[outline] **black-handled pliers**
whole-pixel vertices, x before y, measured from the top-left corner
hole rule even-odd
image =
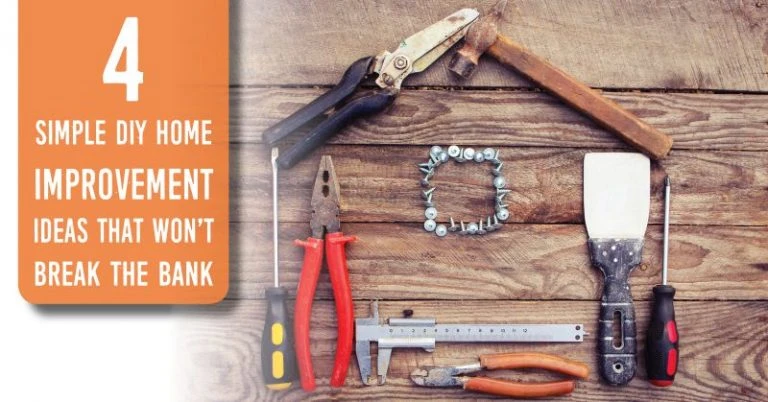
[[[470,25],[480,15],[476,9],[462,9],[402,41],[394,52],[385,51],[378,55],[362,58],[356,61],[347,69],[339,83],[332,89],[283,120],[263,132],[263,140],[271,146],[330,109],[335,108],[333,112],[291,148],[279,155],[278,162],[282,168],[291,168],[306,155],[356,118],[382,111],[391,103],[399,92],[403,81],[409,74],[423,71],[456,43],[464,37]],[[351,96],[364,80],[375,73],[379,76],[374,83],[381,88],[352,99]]]

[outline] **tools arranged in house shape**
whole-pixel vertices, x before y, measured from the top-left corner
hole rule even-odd
[[[464,36],[469,26],[479,15],[477,10],[468,8],[460,10],[400,42],[398,49],[393,52],[384,51],[377,56],[365,57],[354,62],[346,71],[341,80],[335,87],[280,122],[269,128],[263,134],[264,142],[273,145],[332,108],[337,109],[314,128],[300,141],[281,155],[278,161],[282,168],[290,168],[306,155],[356,118],[377,113],[385,109],[399,93],[402,83],[410,74],[422,72],[433,63]],[[351,96],[367,77],[377,73],[376,84],[380,89],[350,100]]]
[[[525,368],[534,368],[547,370],[586,380],[589,374],[589,367],[583,363],[548,354],[538,353],[502,353],[500,354],[480,355],[478,361],[467,365],[444,367],[421,367],[411,372],[411,380],[417,385],[427,387],[461,387],[466,390],[514,398],[535,398],[568,395],[575,389],[575,381],[571,379],[538,383],[507,381],[494,378],[467,376],[484,370],[499,370]]]
[[[386,324],[381,324],[379,319],[378,302],[374,301],[371,305],[372,317],[355,319],[356,338],[355,350],[362,381],[366,385],[371,385],[372,368],[370,348],[372,343],[376,343],[378,351],[377,362],[378,385],[385,383],[392,352],[394,348],[418,348],[430,352],[434,351],[437,342],[483,343],[526,342],[534,343],[551,342],[557,343],[570,342],[582,342],[587,334],[582,324],[438,324],[434,318],[389,318]]]
[[[582,342],[586,334],[582,324],[438,324],[433,318],[390,318],[387,324],[380,324],[377,303],[372,304],[373,317],[355,319],[344,245],[356,238],[341,234],[339,188],[330,156],[322,156],[312,195],[311,238],[295,242],[306,249],[297,294],[294,326],[295,350],[291,346],[292,336],[285,305],[286,290],[278,285],[278,252],[277,165],[288,169],[354,119],[382,111],[394,100],[407,76],[423,71],[466,35],[464,46],[453,56],[449,68],[462,77],[470,77],[484,51],[518,71],[654,159],[665,158],[673,140],[497,31],[507,0],[500,0],[487,15],[481,18],[475,9],[462,9],[402,41],[397,50],[357,60],[346,71],[338,85],[263,133],[265,143],[275,144],[328,111],[334,109],[299,142],[282,155],[272,148],[275,261],[275,287],[267,290],[268,307],[262,342],[262,363],[266,386],[273,390],[288,389],[296,375],[296,360],[303,390],[310,391],[315,388],[309,341],[311,308],[325,250],[327,256],[339,325],[335,361],[330,383],[334,388],[344,385],[353,343],[353,323],[357,334],[355,348],[363,384],[370,385],[372,341],[378,344],[377,366],[380,385],[385,382],[393,348],[418,348],[433,352],[437,342]],[[603,272],[605,280],[601,303],[598,333],[599,370],[604,380],[613,385],[627,384],[636,372],[636,332],[633,305],[628,281],[630,273],[640,262],[649,211],[649,159],[637,153],[587,154],[584,163],[584,214],[592,263]],[[442,237],[452,230],[464,234],[481,234],[498,229],[510,214],[503,200],[508,192],[497,150],[488,147],[481,152],[452,145],[446,151],[437,145],[430,149],[430,160],[419,166],[424,175],[421,181],[425,203],[425,229]],[[462,366],[418,369],[410,375],[415,384],[425,386],[461,386],[466,389],[512,397],[554,396],[570,393],[575,385],[572,380],[538,384],[513,383],[481,377],[464,376],[484,369],[543,368],[586,379],[583,364],[548,355],[531,353],[480,356],[480,362]],[[438,223],[430,181],[438,166],[451,160],[494,163],[495,214],[466,225],[461,220],[459,226],[450,217],[450,227]],[[666,284],[668,243],[669,183],[667,179],[663,281],[654,290],[655,301],[647,342],[648,379],[656,386],[671,386],[678,366],[678,343],[673,304],[674,288]],[[377,74],[376,84],[380,89],[353,96],[365,79]]]
[[[428,161],[419,165],[419,169],[424,175],[420,182],[421,186],[429,189],[422,191],[422,197],[426,208],[424,212],[425,220],[424,229],[429,232],[433,232],[439,237],[445,237],[448,232],[457,232],[461,235],[482,235],[500,229],[503,222],[509,218],[508,205],[504,203],[504,198],[511,191],[505,188],[508,183],[502,173],[503,163],[499,158],[499,149],[487,148],[481,151],[475,151],[472,147],[461,148],[453,144],[445,150],[437,145],[430,148]],[[436,187],[430,187],[429,181],[434,175],[438,167],[452,159],[459,163],[470,161],[478,163],[489,162],[493,164],[492,173],[494,177],[492,184],[496,193],[495,198],[494,213],[484,218],[480,218],[477,223],[470,221],[466,226],[462,219],[458,226],[452,217],[449,218],[450,226],[436,223],[438,213],[433,198]]]
[[[647,376],[650,383],[660,387],[672,386],[677,370],[679,354],[678,335],[673,301],[676,289],[667,284],[669,244],[670,187],[671,183],[668,175],[665,179],[664,237],[663,242],[662,277],[662,284],[653,288],[654,301],[651,313],[651,317],[646,336],[646,358]]]
[[[339,215],[340,211],[339,186],[331,157],[324,155],[321,160],[314,185],[311,202],[312,212],[310,223],[311,235],[307,240],[296,240],[295,244],[304,248],[305,252],[297,291],[294,322],[294,332],[296,339],[296,354],[302,388],[306,391],[315,390],[315,380],[310,350],[310,316],[316,288],[325,252],[335,303],[338,329],[335,360],[330,382],[331,387],[340,387],[344,384],[352,351],[354,316],[354,307],[351,293],[345,245],[356,240],[355,236],[345,236],[341,231]]]
[[[604,274],[604,284],[600,307],[598,333],[599,370],[603,380],[612,385],[625,385],[634,377],[636,369],[636,336],[635,313],[628,280],[632,271],[640,262],[649,215],[650,193],[650,160],[642,154],[630,153],[589,153],[584,158],[584,217],[589,238],[588,243],[592,263]]]

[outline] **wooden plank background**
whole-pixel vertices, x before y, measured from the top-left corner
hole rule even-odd
[[[451,389],[429,389],[412,386],[407,375],[418,366],[469,363],[480,353],[535,350],[559,354],[589,363],[592,373],[568,400],[683,400],[768,401],[768,4],[763,1],[517,0],[508,9],[502,31],[674,137],[675,145],[668,159],[653,164],[651,215],[643,261],[631,277],[642,346],[653,286],[660,280],[662,181],[666,173],[673,179],[670,280],[677,289],[677,312],[681,338],[680,372],[674,386],[660,391],[647,384],[641,347],[638,374],[629,386],[617,388],[601,384],[596,369],[595,336],[578,345],[439,345],[435,352],[395,350],[386,386],[362,387],[354,357],[344,389],[333,392],[328,386],[335,345],[335,319],[328,273],[321,274],[312,320],[312,351],[320,388],[310,395],[296,387],[285,393],[269,393],[262,384],[259,348],[264,315],[264,290],[271,285],[271,177],[267,147],[259,141],[262,131],[332,86],[352,60],[393,47],[401,39],[462,7],[490,8],[493,0],[365,1],[231,0],[232,25],[231,152],[231,280],[228,300],[216,306],[183,309],[183,329],[179,346],[180,390],[187,401],[419,399],[476,399],[484,396]],[[412,76],[391,108],[346,128],[326,146],[280,177],[281,282],[294,293],[303,253],[290,242],[309,235],[309,201],[320,154],[332,154],[341,185],[343,230],[361,239],[347,248],[357,316],[367,316],[369,300],[380,299],[382,317],[398,316],[404,308],[446,322],[582,322],[594,335],[602,283],[598,272],[589,265],[582,211],[582,163],[585,152],[629,149],[620,141],[492,60],[484,59],[473,80],[459,81],[451,76],[444,57],[423,74]],[[423,231],[418,164],[433,144],[500,147],[510,190],[511,221],[500,231],[481,237],[436,237]],[[452,216],[467,220],[493,204],[487,165],[442,166],[434,180],[441,222]],[[549,378],[538,371],[490,373],[525,381]]]

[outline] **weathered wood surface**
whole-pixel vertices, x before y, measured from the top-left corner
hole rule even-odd
[[[621,140],[546,93],[525,91],[460,90],[404,90],[390,107],[380,114],[362,119],[337,134],[330,142],[338,144],[407,145],[429,145],[444,143],[464,145],[509,146],[520,147],[627,148]],[[683,149],[702,150],[768,150],[768,97],[760,95],[620,92],[603,94],[674,139],[673,152]],[[286,117],[322,93],[325,89],[265,88],[233,88],[231,98],[231,141],[236,142],[261,142],[261,133],[271,125]]]
[[[356,362],[353,357],[348,373],[346,386],[336,393],[328,387],[328,377],[332,369],[336,329],[332,301],[316,301],[312,318],[312,351],[318,386],[316,393],[307,394],[297,387],[283,393],[271,393],[263,386],[260,369],[260,339],[264,317],[264,300],[226,301],[218,306],[192,310],[182,317],[188,334],[178,345],[183,373],[179,387],[183,401],[342,400],[405,400],[476,399],[485,396],[454,389],[435,390],[413,386],[408,377],[412,370],[425,365],[450,365],[471,363],[478,354],[534,350],[561,355],[587,363],[591,369],[589,380],[579,382],[576,391],[568,400],[612,401],[623,400],[687,401],[768,401],[768,302],[677,302],[677,321],[681,338],[679,371],[674,386],[662,389],[652,387],[645,379],[645,363],[643,355],[644,329],[638,333],[640,349],[637,378],[625,387],[610,387],[599,384],[596,363],[595,317],[598,311],[598,303],[565,301],[531,302],[517,301],[414,301],[380,302],[380,312],[383,318],[399,316],[403,309],[414,309],[416,316],[437,318],[438,322],[511,323],[583,323],[592,336],[588,336],[583,344],[538,345],[516,344],[439,344],[433,354],[418,350],[397,349],[393,353],[386,386],[362,387]],[[542,381],[556,378],[538,371],[515,370],[492,372],[488,375],[523,381]],[[649,309],[648,303],[636,303],[638,329],[647,327]],[[368,316],[368,304],[360,302],[356,306],[356,316]]]
[[[418,163],[427,161],[429,146],[326,146],[290,170],[281,173],[280,184],[281,222],[309,222],[311,210],[309,202],[320,156],[326,154],[332,155],[341,189],[343,222],[424,222]],[[662,219],[662,186],[665,173],[670,175],[674,184],[673,195],[672,224],[701,225],[768,225],[768,152],[676,151],[660,164],[653,164],[651,222],[660,223]],[[584,154],[591,150],[579,149],[503,147],[500,152],[505,164],[503,170],[512,191],[506,198],[511,214],[510,223],[583,223],[582,176]],[[449,217],[466,220],[487,216],[493,209],[491,164],[460,164],[451,162],[440,167],[431,182],[437,187],[433,199],[439,212],[439,222],[447,222]],[[238,222],[271,222],[271,209],[264,203],[271,198],[271,172],[268,157],[269,151],[265,146],[240,144],[232,147],[232,207],[231,220]]]
[[[592,87],[609,88],[653,88],[767,91],[766,58],[768,51],[768,8],[763,1],[709,0],[638,1],[634,0],[615,0],[596,3],[590,0],[516,0],[510,5],[501,28],[506,35]],[[474,7],[485,12],[496,0],[363,1],[239,0],[231,3],[231,77],[234,85],[334,85],[348,65],[358,58],[393,49],[403,39],[461,8]],[[530,87],[530,83],[486,57],[474,77],[467,81],[458,80],[448,71],[446,58],[439,60],[431,69],[409,78],[407,85],[416,86]]]
[[[586,247],[586,234],[582,225],[508,225],[493,234],[471,238],[447,237],[442,239],[427,233],[417,224],[372,224],[344,224],[345,233],[358,236],[359,242],[348,245],[347,252],[353,297],[357,299],[464,299],[525,300],[554,299],[598,300],[602,290],[602,277],[598,270],[591,266]],[[669,280],[677,289],[677,299],[686,300],[722,299],[729,300],[768,300],[768,239],[765,228],[673,226],[671,230]],[[270,224],[232,224],[232,274],[229,298],[261,298],[265,289],[272,284],[272,246]],[[630,282],[635,300],[648,300],[651,296],[651,288],[660,281],[662,227],[657,225],[648,228],[642,263],[633,273]],[[293,239],[305,239],[310,233],[308,224],[283,224],[280,233],[281,281],[293,294],[299,277],[303,255],[302,249],[292,244]],[[318,283],[317,299],[332,299],[330,282],[325,267]]]
[[[768,401],[768,95],[768,3],[756,1],[518,0],[511,2],[503,32],[590,86],[607,89],[605,95],[675,139],[672,155],[653,166],[651,213],[643,262],[629,278],[637,307],[640,351],[638,377],[626,387],[607,387],[598,380],[594,335],[581,345],[440,345],[434,354],[412,350],[395,350],[386,387],[362,387],[353,356],[346,387],[339,392],[328,388],[336,331],[328,273],[321,274],[313,315],[312,350],[319,381],[319,391],[307,395],[296,385],[285,393],[268,393],[262,383],[259,351],[265,306],[264,289],[272,284],[271,173],[261,132],[320,94],[337,81],[351,61],[395,46],[398,41],[461,7],[488,8],[495,0],[362,1],[232,1],[231,283],[229,299],[216,306],[185,309],[179,347],[182,401],[208,401],[401,399],[406,400],[475,399],[484,397],[459,390],[415,388],[406,377],[418,365],[469,363],[480,353],[533,350],[559,354],[587,362],[594,372],[568,400]],[[406,82],[407,87],[389,109],[342,130],[329,144],[289,171],[282,171],[280,182],[281,222],[280,247],[282,284],[294,293],[303,255],[291,240],[308,236],[311,188],[321,154],[332,154],[341,185],[344,231],[361,239],[347,248],[357,316],[368,315],[367,300],[381,299],[382,317],[397,316],[406,307],[444,322],[581,322],[594,334],[602,279],[589,264],[582,213],[582,165],[585,152],[629,149],[623,142],[486,56],[472,81],[458,81],[447,69],[447,57]],[[425,160],[429,145],[502,146],[512,217],[501,231],[484,237],[440,239],[424,232],[416,164]],[[670,281],[677,289],[677,315],[681,336],[681,368],[673,388],[657,389],[646,383],[642,351],[652,286],[660,281],[662,182],[665,173],[673,179]],[[440,216],[467,219],[491,207],[489,166],[442,166],[434,182]],[[552,378],[538,371],[491,373],[521,380]]]

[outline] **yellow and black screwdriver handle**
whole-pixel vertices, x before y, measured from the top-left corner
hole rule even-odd
[[[286,304],[286,290],[281,287],[271,287],[266,290],[267,304],[267,312],[262,339],[262,368],[265,384],[270,390],[283,390],[288,388],[297,377],[297,372],[295,355],[292,332],[292,325],[288,325],[288,320]]]

